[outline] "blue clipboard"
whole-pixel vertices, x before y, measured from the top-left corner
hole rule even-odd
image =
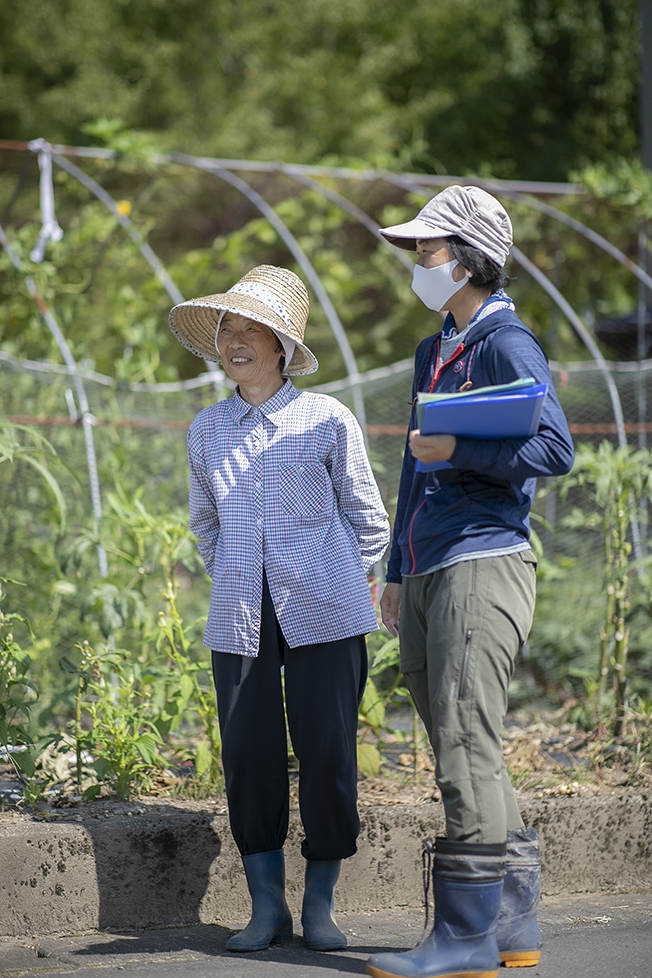
[[[449,434],[457,437],[484,440],[495,440],[528,438],[535,434],[538,428],[548,388],[547,384],[537,384],[529,378],[525,383],[520,382],[495,388],[482,388],[475,391],[418,399],[417,411],[422,434]],[[441,470],[454,467],[448,462],[423,463],[417,460],[416,470],[420,472]]]

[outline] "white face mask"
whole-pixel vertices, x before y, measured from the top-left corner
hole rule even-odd
[[[458,282],[454,281],[452,275],[453,270],[459,263],[454,260],[432,268],[426,268],[417,264],[414,268],[412,289],[428,308],[439,312],[450,298],[466,284],[470,273],[466,271],[464,277]]]

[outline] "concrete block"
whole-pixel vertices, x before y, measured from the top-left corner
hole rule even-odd
[[[88,930],[124,930],[218,922],[232,927],[245,925],[251,906],[242,868],[225,815],[163,807],[134,817],[120,815],[105,819],[75,817],[50,823],[0,817],[0,936],[67,934]],[[526,824],[539,827],[542,849],[543,891],[545,895],[623,891],[638,892],[652,891],[652,794],[628,791],[620,794],[535,798],[525,795],[519,799]],[[336,909],[356,912],[423,905],[421,857],[423,842],[445,832],[441,805],[413,806],[395,805],[361,807],[361,832],[358,855],[344,863],[336,895]],[[288,902],[294,914],[300,914],[305,864],[300,853],[302,830],[297,812],[293,812],[286,848]]]

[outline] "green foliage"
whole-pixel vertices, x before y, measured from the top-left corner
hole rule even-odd
[[[18,747],[23,748],[30,746],[28,727],[30,712],[29,698],[36,699],[36,687],[28,674],[31,663],[30,654],[14,639],[13,628],[14,624],[19,621],[29,627],[28,623],[21,615],[11,612],[4,612],[0,607],[0,747],[5,749]],[[10,754],[12,760],[20,766],[22,762],[22,751]],[[6,579],[0,577],[0,600],[3,599],[2,584]]]
[[[627,703],[630,671],[628,662],[629,632],[627,617],[630,606],[631,572],[630,558],[632,547],[629,537],[632,521],[639,519],[641,502],[650,496],[652,488],[652,453],[646,450],[633,451],[629,448],[615,448],[605,440],[596,448],[581,444],[577,450],[573,472],[562,481],[562,494],[566,494],[574,487],[589,488],[589,510],[575,508],[564,521],[565,526],[599,531],[602,535],[604,547],[605,602],[596,693],[597,703],[601,704],[606,692],[610,665],[612,673],[616,707],[615,726],[617,734],[622,731]]]
[[[105,0],[5,0],[0,13],[3,81],[0,120],[5,138],[28,139],[40,136],[68,144],[98,138],[122,151],[151,157],[148,132],[167,148],[222,157],[314,162],[320,160],[360,161],[446,173],[489,172],[497,175],[564,180],[569,169],[616,152],[629,156],[638,146],[638,21],[636,0],[505,0],[499,5],[486,0],[394,0],[380,3],[369,0],[280,0],[270,5],[257,0],[132,0],[128,3]],[[139,134],[125,138],[121,126]]]
[[[138,492],[130,498],[119,485],[116,492],[108,496],[113,537],[106,540],[106,549],[113,559],[114,581],[107,581],[99,588],[91,588],[91,594],[100,594],[98,612],[105,629],[111,627],[124,637],[140,633],[142,650],[138,666],[139,681],[151,702],[147,719],[160,736],[166,737],[177,732],[190,716],[197,716],[204,734],[197,744],[185,750],[184,757],[192,759],[198,777],[215,787],[221,778],[220,755],[221,745],[215,697],[211,681],[211,665],[205,649],[198,653],[193,651],[199,640],[198,627],[205,618],[194,622],[190,629],[185,628],[178,604],[179,587],[175,571],[180,562],[190,567],[198,564],[194,540],[188,529],[185,516],[172,511],[158,516],[146,508]],[[153,574],[158,581],[155,591],[164,607],[152,618],[147,617],[146,580]]]
[[[93,756],[93,767],[100,783],[106,785],[120,798],[127,798],[151,787],[152,770],[164,766],[158,757],[158,747],[164,743],[149,715],[149,694],[138,687],[138,666],[131,663],[129,653],[104,650],[93,662],[99,667],[99,677],[88,682],[89,695],[84,704],[92,720],[92,732],[85,738],[78,737],[82,747],[89,749]],[[87,792],[88,798],[97,793],[92,786]],[[87,656],[92,657],[92,649]]]
[[[31,466],[46,483],[54,498],[60,515],[60,532],[64,534],[66,518],[66,502],[59,484],[50,471],[49,464],[60,461],[54,448],[42,434],[30,426],[10,422],[0,416],[0,463],[7,462],[11,463],[22,462]],[[23,442],[19,438],[19,433],[23,436]],[[34,444],[23,444],[31,440]]]
[[[639,216],[649,221],[652,217],[652,173],[637,160],[632,161],[625,158],[621,158],[610,165],[600,162],[572,175],[572,178],[585,185],[588,191],[598,200],[605,200],[621,207],[635,210]]]
[[[25,618],[13,612],[5,613],[0,607],[0,748],[5,758],[18,774],[22,783],[23,801],[33,808],[41,801],[52,779],[39,770],[42,753],[56,738],[50,734],[35,739],[30,732],[32,707],[38,696],[36,685],[29,676],[31,658],[28,651],[15,640],[12,630],[17,623],[22,623],[33,637],[29,623]],[[0,602],[4,597],[1,583],[7,583],[7,578],[0,578]]]
[[[403,684],[403,678],[399,668],[400,657],[398,639],[391,638],[375,649],[370,649],[370,664],[369,673],[358,716],[358,768],[365,777],[374,777],[378,772],[382,763],[381,749],[384,734],[389,733],[396,739],[403,739],[403,733],[390,727],[387,722],[386,713],[388,704],[395,700],[411,700],[408,690]],[[387,686],[377,685],[373,678],[389,673],[394,675]],[[376,743],[369,743],[365,740],[371,733]],[[415,758],[415,773],[417,744],[416,738],[414,744]]]
[[[625,720],[626,743],[631,747],[633,756],[632,784],[638,784],[643,767],[652,768],[652,700],[645,700],[641,697],[633,696],[629,706]]]

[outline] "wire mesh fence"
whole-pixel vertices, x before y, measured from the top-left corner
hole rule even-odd
[[[87,372],[83,379],[91,414],[103,505],[118,483],[128,493],[139,493],[154,510],[174,509],[186,513],[188,482],[185,449],[187,428],[199,409],[230,392],[228,387],[218,390],[208,374],[194,382],[149,387],[117,382]],[[571,501],[562,500],[553,480],[541,480],[535,505],[533,526],[541,540],[547,557],[563,570],[541,583],[538,611],[530,643],[531,660],[519,681],[544,686],[590,672],[597,660],[603,584],[603,544],[601,534],[569,535],[564,525]],[[89,634],[74,591],[61,568],[50,494],[39,475],[27,465],[0,466],[0,481],[3,503],[0,513],[0,549],[9,605],[22,608],[47,634],[54,654],[67,654]],[[69,375],[63,368],[20,362],[4,354],[0,363],[0,414],[16,423],[34,426],[49,439],[65,466],[55,471],[69,504],[68,539],[93,520],[84,437]],[[360,383],[365,406],[369,453],[386,506],[393,515],[410,410],[412,374],[411,362],[404,361],[362,376]],[[617,444],[617,428],[603,373],[591,362],[552,365],[553,377],[575,441],[597,443],[606,438]],[[640,421],[644,405],[652,402],[652,360],[642,364],[612,363],[608,366],[619,393],[629,444],[643,447],[652,433],[652,423]],[[631,634],[634,678],[646,683],[652,680],[652,663],[646,625]],[[209,584],[200,571],[179,567],[193,608],[207,605]],[[353,406],[349,380],[315,387]],[[644,520],[641,530],[643,548],[648,530]],[[89,557],[88,574],[99,573]],[[583,502],[575,493],[572,505]]]

